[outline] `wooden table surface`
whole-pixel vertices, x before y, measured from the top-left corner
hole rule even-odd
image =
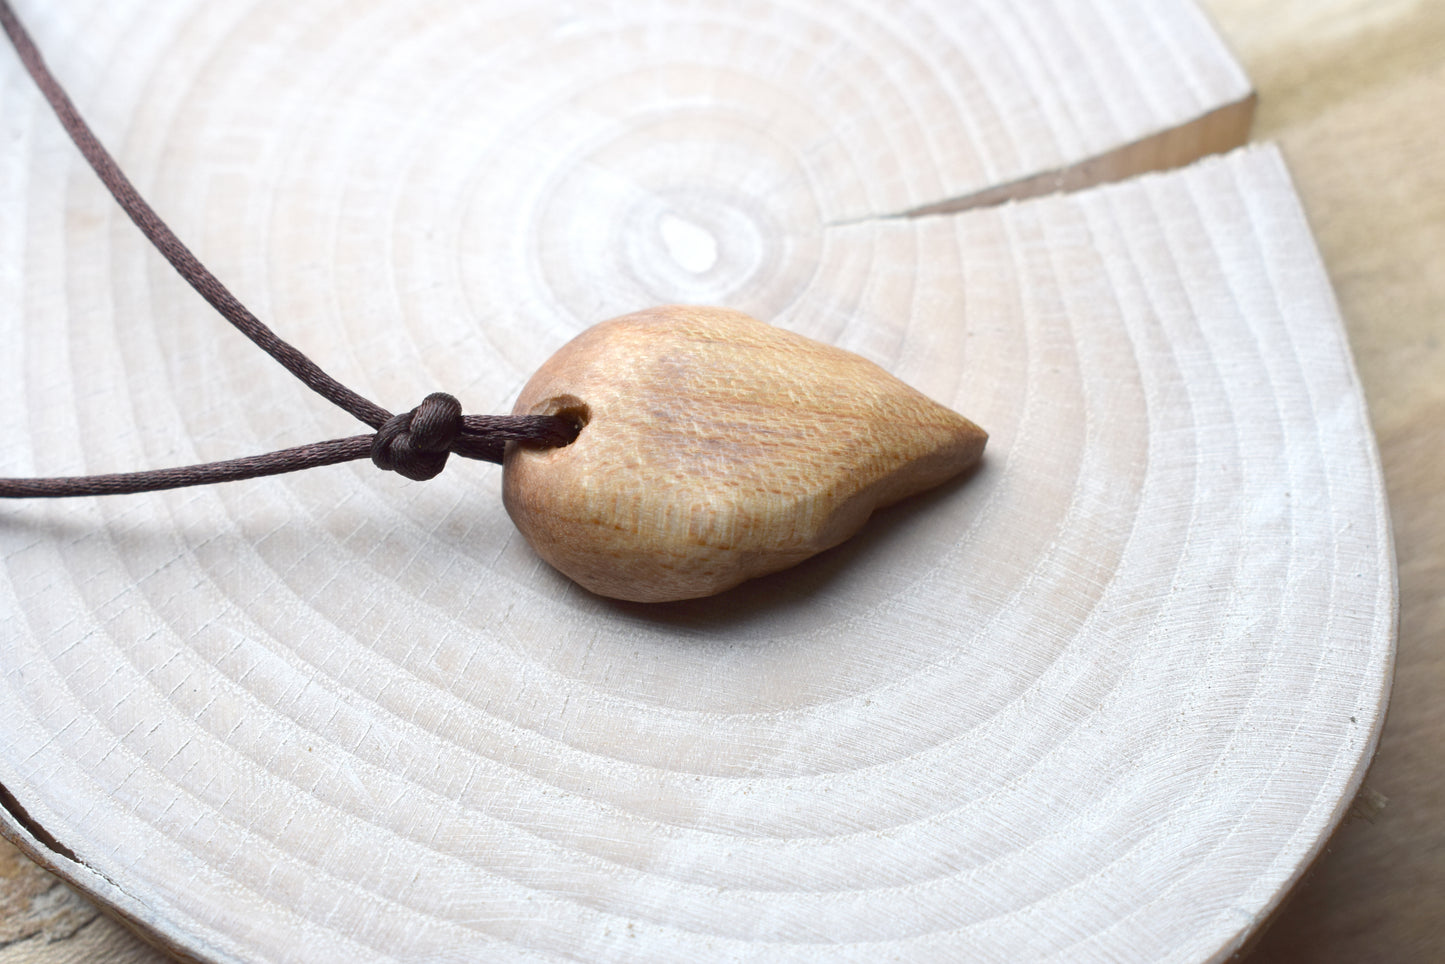
[[[1254,137],[1281,143],[1338,293],[1376,429],[1390,497],[1399,565],[1400,624],[1396,682],[1379,752],[1354,811],[1323,857],[1243,960],[1250,962],[1445,961],[1445,770],[1440,765],[1445,738],[1445,652],[1438,646],[1445,632],[1445,366],[1445,117],[1445,4],[1435,0],[1203,0],[1255,81],[1261,97]],[[0,964],[105,961],[126,964],[167,960],[0,840]]]

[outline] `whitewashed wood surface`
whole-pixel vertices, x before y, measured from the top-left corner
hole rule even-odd
[[[1171,132],[1247,110],[1247,83],[1197,12],[1183,4],[640,5],[99,3],[20,8],[74,96],[161,211],[247,302],[347,383],[397,409],[444,388],[474,411],[504,411],[532,368],[585,324],[661,301],[723,303],[863,354],[991,431],[985,467],[967,482],[887,512],[840,550],[713,600],[661,608],[603,602],[553,574],[516,537],[499,503],[497,469],[463,462],[425,485],[350,466],[205,490],[0,508],[0,780],[26,812],[5,830],[56,870],[184,952],[215,960],[513,959],[1216,960],[1239,946],[1318,849],[1352,796],[1379,731],[1393,648],[1393,565],[1377,458],[1333,298],[1286,171],[1267,146],[1124,184],[944,216],[890,217],[1061,172],[1120,173],[1088,162]],[[12,60],[0,61],[0,439],[0,472],[10,475],[119,470],[227,457],[356,431],[224,327],[157,259],[93,181]],[[41,828],[78,858],[49,853],[27,828]]]

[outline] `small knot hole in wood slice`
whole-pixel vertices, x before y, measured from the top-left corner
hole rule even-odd
[[[700,102],[666,117],[620,108],[594,140],[567,142],[556,155],[541,158],[548,174],[528,206],[487,201],[475,228],[466,228],[467,245],[477,244],[477,254],[466,258],[492,284],[514,285],[493,267],[506,257],[521,255],[512,278],[536,279],[547,302],[580,323],[601,320],[651,303],[731,304],[769,320],[805,300],[822,266],[827,199],[819,196],[818,173],[809,171],[799,143],[780,143],[767,135],[754,112],[721,109],[716,103]],[[518,251],[506,251],[507,237],[483,229],[501,219],[513,219],[523,244]],[[536,298],[539,291],[517,290],[518,298]],[[708,72],[699,70],[691,84],[704,83]]]
[[[718,242],[715,236],[701,226],[670,213],[662,215],[658,226],[660,235],[674,261],[685,269],[696,274],[704,274],[718,262]]]

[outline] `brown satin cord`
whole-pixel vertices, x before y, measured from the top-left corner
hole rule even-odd
[[[51,497],[131,493],[261,477],[370,457],[378,467],[421,481],[440,473],[449,454],[501,463],[508,440],[548,448],[572,443],[580,428],[561,416],[462,416],[460,402],[446,393],[433,393],[412,411],[395,415],[340,383],[257,318],[200,262],[140,195],[91,130],[50,71],[7,0],[0,0],[0,22],[25,66],[74,143],[127,215],[183,278],[229,322],[315,392],[376,430],[376,434],[333,440],[233,460],[142,472],[58,478],[0,479],[0,498]]]

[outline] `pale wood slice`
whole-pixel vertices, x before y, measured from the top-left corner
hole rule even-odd
[[[6,832],[51,866],[177,949],[212,960],[534,959],[1218,959],[1278,901],[1343,811],[1378,733],[1391,652],[1393,577],[1379,468],[1329,287],[1279,158],[1266,149],[1115,187],[947,217],[883,218],[1121,149],[1153,130],[1180,129],[1231,102],[1208,78],[1234,70],[1192,9],[1172,4],[890,5],[890,15],[843,5],[589,8],[569,17],[527,4],[125,4],[20,11],[145,191],[244,298],[348,383],[398,409],[444,387],[475,411],[505,411],[535,366],[586,324],[659,302],[719,302],[862,355],[990,430],[990,456],[968,482],[889,510],[841,549],[711,600],[659,608],[602,601],[550,571],[519,539],[501,507],[499,470],[465,463],[422,485],[356,465],[204,490],[0,508],[0,768]],[[147,250],[78,162],[12,62],[0,59],[0,302],[23,310],[0,312],[0,472],[15,475],[147,467],[247,453],[355,431],[228,331]],[[990,112],[1065,145],[1043,162],[1008,162],[1009,137],[964,120]],[[1125,77],[1161,117],[1087,142],[1058,132],[1144,115],[1098,77]],[[1066,63],[1058,49],[1098,66],[1072,84],[1028,65]]]

